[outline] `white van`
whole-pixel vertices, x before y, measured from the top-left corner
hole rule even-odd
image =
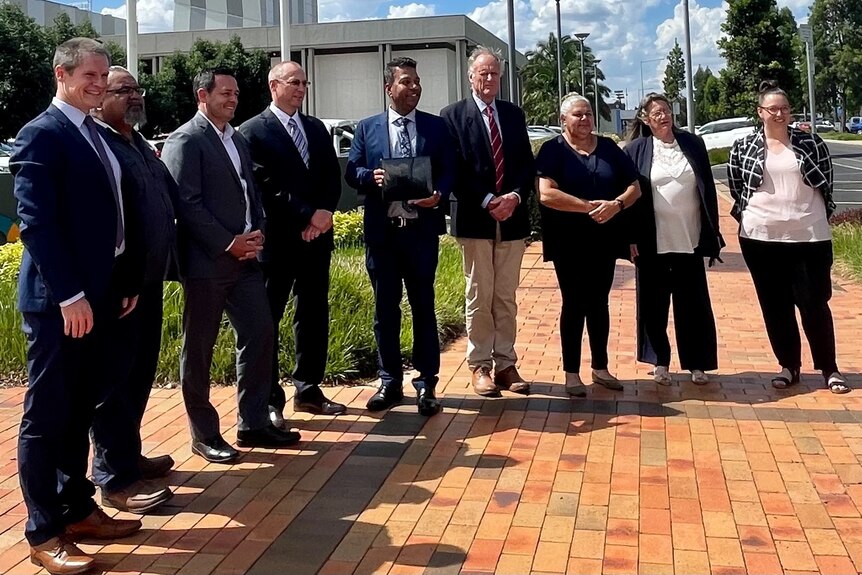
[[[705,124],[695,131],[704,140],[707,149],[724,148],[730,148],[736,140],[746,136],[754,132],[755,128],[753,121],[749,118],[745,117],[739,117],[719,120]]]

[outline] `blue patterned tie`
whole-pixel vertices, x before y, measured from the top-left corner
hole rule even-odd
[[[304,137],[294,118],[290,118],[288,125],[289,132],[294,142],[296,147],[307,167],[309,163],[309,158],[308,147]]]
[[[413,155],[410,136],[408,130],[408,126],[411,121],[409,118],[404,117],[400,117],[392,123],[399,128],[398,137],[399,150],[402,157],[412,157]]]

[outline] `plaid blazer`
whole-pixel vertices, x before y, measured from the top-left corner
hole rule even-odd
[[[742,213],[753,195],[762,184],[765,160],[765,138],[762,126],[757,131],[736,141],[732,148],[727,166],[728,184],[734,201],[731,214],[737,221],[741,220]],[[819,136],[794,128],[788,128],[791,146],[796,156],[803,180],[808,185],[822,193],[824,198],[827,218],[831,216],[835,209],[835,204],[832,198],[833,186],[832,162],[827,145]]]

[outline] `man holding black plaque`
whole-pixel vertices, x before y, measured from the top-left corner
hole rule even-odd
[[[421,415],[432,416],[441,411],[435,393],[440,363],[440,352],[434,303],[434,282],[438,260],[439,236],[446,232],[444,212],[437,206],[448,199],[454,176],[454,148],[445,124],[440,117],[416,110],[422,92],[415,60],[403,56],[387,64],[384,71],[385,89],[391,103],[386,112],[363,120],[358,125],[350,152],[345,176],[347,183],[364,196],[364,238],[366,245],[366,265],[375,295],[374,331],[378,349],[378,360],[381,385],[366,405],[370,411],[385,410],[403,399],[403,376],[400,340],[402,285],[406,288],[413,318],[413,365],[419,375],[413,379],[418,410]],[[411,174],[412,185],[397,185],[391,176],[394,171]],[[416,198],[417,190],[426,185],[429,178],[431,196]],[[430,164],[430,177],[425,169]]]

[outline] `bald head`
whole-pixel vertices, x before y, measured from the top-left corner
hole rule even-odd
[[[100,118],[120,133],[128,136],[135,125],[142,126],[146,121],[146,115],[143,94],[135,77],[125,68],[118,66],[111,66],[109,70],[106,93],[100,111]]]
[[[273,102],[276,106],[289,115],[293,115],[297,110],[301,109],[307,90],[308,83],[304,70],[298,63],[290,61],[280,62],[273,66],[269,73],[269,86]]]

